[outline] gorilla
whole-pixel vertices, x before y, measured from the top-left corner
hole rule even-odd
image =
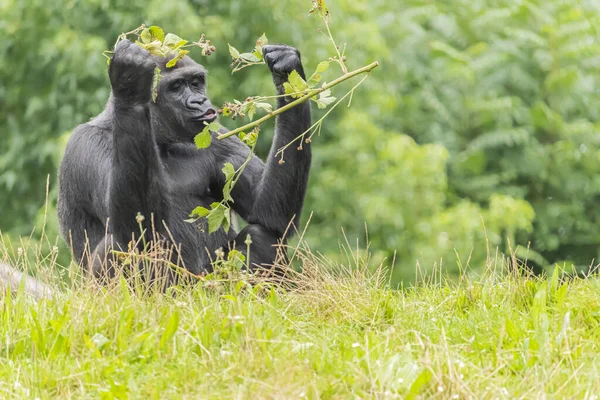
[[[236,135],[220,141],[213,132],[212,144],[207,149],[198,149],[193,142],[194,137],[209,123],[217,119],[218,115],[207,94],[207,70],[187,56],[179,60],[173,68],[166,68],[167,59],[156,56],[125,39],[117,44],[108,71],[112,91],[104,110],[99,115],[75,129],[68,143],[59,171],[58,213],[61,235],[69,244],[75,260],[96,277],[114,276],[116,259],[114,250],[126,250],[133,244],[141,249],[143,243],[159,237],[158,243],[174,248],[171,261],[196,275],[211,271],[215,251],[237,249],[249,258],[249,264],[253,269],[271,266],[275,261],[277,244],[283,242],[289,223],[297,224],[303,205],[311,161],[310,144],[304,144],[302,151],[290,146],[284,153],[285,164],[280,164],[275,156],[277,150],[307,130],[311,126],[310,106],[307,102],[278,115],[271,150],[265,163],[253,154],[231,194],[231,208],[248,223],[240,232],[219,230],[209,235],[203,228],[204,218],[194,223],[185,222],[194,208],[223,200],[224,173],[220,170],[227,161],[237,169],[250,156],[250,150]],[[278,94],[284,95],[283,84],[294,69],[305,79],[300,53],[295,48],[283,45],[263,46],[263,54]],[[162,74],[155,100],[151,99],[154,70],[158,67]],[[278,108],[288,104],[292,99],[278,96]],[[228,132],[224,127],[219,133]],[[250,235],[251,244],[245,239]]]

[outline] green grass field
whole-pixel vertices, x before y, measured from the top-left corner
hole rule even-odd
[[[596,398],[600,391],[600,282],[594,278],[561,281],[557,274],[547,279],[535,279],[502,272],[508,263],[491,261],[485,273],[478,276],[466,272],[460,280],[446,280],[440,272],[407,289],[391,290],[380,270],[364,267],[361,258],[349,252],[348,266],[336,265],[308,253],[301,255],[305,270],[294,279],[294,288],[283,289],[266,283],[249,285],[242,279],[230,282],[209,282],[190,288],[173,290],[166,293],[141,293],[141,286],[133,290],[122,280],[102,289],[90,284],[62,285],[56,298],[37,302],[21,292],[13,295],[2,294],[0,333],[0,392],[3,398],[60,398],[145,399],[214,398],[272,399],[425,398],[473,399],[520,398]],[[46,265],[52,257],[35,261]]]

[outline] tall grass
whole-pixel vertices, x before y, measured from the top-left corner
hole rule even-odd
[[[53,289],[55,295],[37,300],[27,295],[23,287],[11,295],[7,289],[0,293],[0,392],[4,398],[91,398],[114,399],[141,398],[278,398],[451,398],[596,398],[600,390],[600,284],[595,277],[565,279],[559,269],[549,278],[527,276],[516,258],[491,253],[483,273],[473,274],[466,261],[459,280],[447,278],[441,266],[409,287],[392,290],[384,266],[371,266],[368,251],[342,246],[347,262],[336,263],[312,251],[303,240],[288,253],[302,266],[302,272],[288,271],[286,282],[278,283],[241,273],[219,280],[199,279],[196,285],[156,290],[139,281],[118,277],[104,286],[82,276],[77,266],[58,266],[54,240],[11,242],[0,234],[0,261],[35,274]]]

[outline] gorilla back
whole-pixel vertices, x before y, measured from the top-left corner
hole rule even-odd
[[[217,248],[226,251],[235,248],[250,257],[250,265],[267,267],[273,264],[276,256],[276,245],[281,242],[290,222],[297,224],[302,209],[311,161],[310,144],[304,145],[302,150],[288,148],[284,155],[286,162],[281,166],[274,155],[277,150],[307,130],[311,124],[310,107],[307,102],[277,116],[272,148],[265,163],[253,155],[231,193],[233,201],[230,205],[248,224],[240,233],[221,230],[208,235],[204,219],[192,224],[183,221],[194,207],[222,200],[222,190],[226,180],[220,168],[228,161],[238,168],[250,155],[250,150],[235,136],[219,141],[215,138],[207,149],[197,149],[192,139],[207,124],[218,117],[207,95],[207,77],[205,69],[187,56],[177,62],[175,67],[166,69],[166,59],[152,56],[145,50],[125,40],[118,44],[109,67],[111,95],[103,112],[89,122],[77,127],[69,141],[59,172],[59,189],[58,210],[61,233],[70,246],[76,260],[98,277],[112,276],[117,260],[113,250],[126,250],[132,246],[143,247],[143,242],[176,248],[169,260],[195,274],[211,271],[211,258]],[[283,84],[294,69],[304,77],[299,51],[289,46],[264,46],[263,52],[278,94],[284,94]],[[152,100],[152,79],[156,66],[161,69],[163,77],[159,83],[156,101]],[[288,103],[289,98],[279,97],[278,108]],[[252,241],[248,255],[245,241],[249,234]]]

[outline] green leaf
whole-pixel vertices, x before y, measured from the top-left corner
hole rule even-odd
[[[224,164],[222,171],[225,175],[225,183],[223,189],[223,198],[225,201],[229,201],[233,202],[233,198],[231,197],[231,193],[233,186],[233,179],[235,175],[235,167],[230,163],[228,162]]]
[[[288,80],[289,82],[298,92],[303,91],[309,88],[308,84],[307,83],[300,75],[296,70],[293,70],[289,75]]]
[[[263,61],[264,59],[261,51],[260,51],[256,49],[252,51],[252,54],[257,57],[260,61]]]
[[[141,47],[149,51],[151,54],[156,55],[163,56],[164,54],[162,47],[163,46],[161,42],[157,40],[145,44],[141,44]]]
[[[322,77],[319,73],[314,73],[310,78],[308,82],[307,82],[310,87],[312,87],[318,84],[320,81]]]
[[[150,43],[152,40],[152,35],[149,29],[147,28],[145,29],[143,29],[140,35],[140,38],[142,43]]]
[[[313,6],[309,12],[309,14],[313,13],[314,11],[318,11],[318,13],[322,18],[327,17],[328,13],[328,10],[324,2],[324,0],[312,0],[313,4]]]
[[[176,309],[171,315],[166,325],[165,330],[159,342],[159,348],[162,349],[166,346],[167,343],[171,341],[175,334],[179,325],[180,318],[179,313]]]
[[[224,173],[226,181],[232,180],[234,176],[235,172],[235,168],[234,167],[231,163],[227,162],[224,165],[223,169],[222,167],[222,172]]]
[[[300,75],[297,71],[294,70],[290,73],[288,78],[288,82],[284,82],[283,86],[284,86],[285,93],[290,95],[294,98],[298,98],[302,96],[302,92],[309,88],[309,86]]]
[[[238,50],[234,47],[229,44],[228,43],[229,48],[229,52],[231,56],[234,60],[238,59],[240,56],[240,54]]]
[[[254,146],[256,142],[258,135],[258,134],[257,130],[254,130],[247,134],[244,132],[239,132],[238,136],[242,142],[246,144],[250,147]]]
[[[267,38],[265,33],[264,33],[257,39],[256,44],[256,48],[259,49],[268,44],[268,38]]]
[[[405,398],[408,399],[413,399],[421,393],[421,389],[431,380],[433,376],[432,372],[428,369],[424,369],[417,377],[412,384],[410,388],[408,393]]]
[[[210,234],[218,230],[222,226],[223,220],[225,217],[225,211],[223,206],[219,203],[214,203],[210,206],[213,208],[208,216],[208,229]],[[215,207],[214,204],[218,204]]]
[[[223,188],[223,192],[222,190],[223,195],[223,199],[228,202],[233,202],[233,198],[231,196],[231,192],[233,188],[232,186],[232,182],[230,181],[231,182],[226,182]]]
[[[308,85],[312,87],[319,83],[322,78],[321,73],[325,72],[328,68],[329,66],[329,62],[327,61],[323,61],[318,64],[318,65],[315,72],[314,71],[313,75],[309,78]]]
[[[222,222],[222,225],[226,233],[227,232],[228,232],[230,228],[231,222],[231,215],[229,207],[224,210],[224,218]]]
[[[207,148],[210,146],[211,142],[211,133],[209,129],[209,126],[206,126],[203,130],[202,132],[195,136],[194,141],[198,149],[202,149]]]
[[[199,207],[194,208],[190,214],[190,217],[204,217],[208,215],[210,211],[206,208],[201,206],[197,206]]]
[[[162,77],[160,69],[157,66],[154,71],[154,73],[152,85],[152,99],[156,104],[156,101],[158,93],[158,86]]]
[[[268,40],[264,32],[258,39],[257,39],[255,48],[253,52],[252,52],[258,59],[262,61],[263,59],[262,48],[266,45],[268,44]]]
[[[317,0],[317,1],[319,5],[319,12],[322,17],[326,17],[328,14],[329,13],[324,1],[325,0]]]
[[[110,340],[100,333],[95,333],[90,340],[95,345],[98,350],[102,350],[109,342],[110,344]]]
[[[241,290],[245,287],[246,283],[245,281],[241,280],[236,284],[236,285],[234,289],[235,293],[238,294],[239,294]],[[238,256],[236,253],[236,260],[238,259],[242,261],[243,263],[245,260],[245,256],[240,252],[236,250],[234,250],[228,254],[228,257],[229,259],[229,255],[234,251],[235,251],[240,254]]]
[[[250,102],[249,105],[247,112],[248,117],[252,122],[255,113],[256,111],[256,105],[254,102]]]
[[[178,58],[177,56],[173,58],[166,64],[167,69],[168,68],[170,68],[176,65],[177,60],[178,62]]]
[[[234,295],[230,294],[226,294],[228,295],[222,295],[221,298],[225,300],[227,300],[233,303],[237,303],[237,299]]]
[[[165,37],[164,32],[160,27],[156,26],[150,26],[148,29],[151,35],[151,37],[152,41],[157,40],[161,42],[163,42]]]
[[[258,108],[262,109],[267,112],[270,113],[273,111],[273,108],[271,104],[270,103],[266,103],[258,102],[260,103],[255,103],[255,106]]]
[[[164,37],[164,45],[173,50],[177,50],[180,47],[188,43],[187,42],[187,41],[174,34],[170,33]]]
[[[336,101],[336,98],[333,96],[331,96],[331,90],[329,89],[320,93],[318,98],[316,101],[319,108],[322,109],[326,108],[329,105]]]
[[[283,86],[286,94],[291,94],[296,92],[293,86],[288,82],[284,82]]]
[[[260,62],[261,60],[255,55],[251,53],[241,53],[240,55],[239,53],[239,58],[249,62]]]
[[[93,341],[85,334],[83,336],[84,342],[87,348],[93,353],[95,357],[99,358],[102,357],[102,356],[99,350]],[[11,297],[7,296],[7,299]]]
[[[212,132],[218,132],[222,127],[223,126],[219,123],[215,121],[212,121],[208,126],[209,131]]]
[[[169,61],[166,65],[167,68],[171,68],[172,67],[176,64],[178,60],[183,58],[185,55],[189,53],[189,50],[179,50],[177,55]]]
[[[189,41],[183,39],[173,45],[173,49],[176,50],[177,50],[181,47],[187,44],[188,42]]]
[[[327,61],[323,61],[319,63],[316,69],[316,73],[321,73],[325,72],[328,68],[330,63]]]

